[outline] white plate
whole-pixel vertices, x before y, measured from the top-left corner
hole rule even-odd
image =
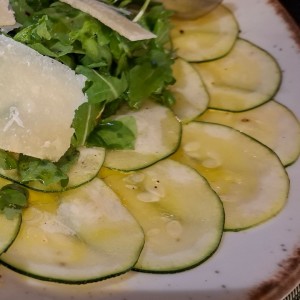
[[[206,299],[229,300],[238,300],[281,299],[300,279],[300,187],[299,183],[300,173],[300,159],[293,165],[287,168],[291,179],[291,189],[288,204],[280,214],[268,222],[253,229],[237,233],[225,233],[220,247],[215,255],[195,269],[181,273],[170,275],[155,275],[130,272],[128,274],[101,282],[78,286],[49,283],[31,279],[0,267],[0,300],[31,300],[70,299],[142,300],[152,299],[159,300],[171,299],[176,300],[199,300]],[[257,44],[268,51],[276,57],[283,70],[283,83],[275,99],[286,105],[300,118],[300,32],[287,22],[287,15],[276,1],[260,0],[224,0],[225,5],[232,9],[238,20],[241,30],[241,36]]]

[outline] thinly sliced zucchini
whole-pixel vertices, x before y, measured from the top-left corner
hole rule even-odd
[[[171,37],[174,49],[177,50],[177,55],[185,60],[194,62],[207,61],[221,57],[227,54],[233,46],[237,38],[239,31],[239,26],[234,16],[230,10],[222,5],[219,6],[207,14],[196,19],[186,20],[178,18],[173,18],[172,21],[173,28],[171,30]]]
[[[218,194],[223,202],[225,213],[225,229],[233,231],[245,229],[266,221],[278,213],[284,206],[286,202],[289,190],[289,179],[284,167],[275,153],[269,148],[250,137],[232,128],[222,125],[210,123],[198,122],[192,122],[183,126],[183,133],[181,147],[172,158],[188,165],[194,168],[207,179],[211,186]]]
[[[31,189],[39,191],[52,192],[57,192],[70,189],[75,188],[81,185],[90,181],[96,177],[104,161],[105,155],[105,149],[99,147],[85,148],[87,147],[82,147],[78,149],[79,151],[79,157],[77,161],[70,169],[68,173],[69,178],[69,182],[67,186],[63,187],[59,184],[45,185],[38,181],[33,181],[26,183],[21,182],[20,176],[16,169],[10,170],[5,170],[0,168],[0,175],[8,179],[26,186]]]
[[[24,211],[23,220],[19,234],[7,252],[0,257],[3,264],[16,271],[39,279],[67,283],[86,283],[100,280],[120,274],[130,270],[137,260],[144,242],[144,235],[140,226],[127,210],[123,206],[113,191],[99,178],[95,178],[94,180],[74,190],[56,194],[43,193],[30,191],[30,206]]]
[[[169,88],[173,93],[175,97],[176,101],[172,108],[177,117],[183,122],[187,122],[192,120],[204,112],[208,105],[209,97],[207,92],[204,86],[201,78],[198,73],[191,64],[187,62],[182,59],[178,58],[175,62],[173,66],[173,74],[176,79],[176,83]]]
[[[209,107],[212,108],[231,111],[240,111],[247,110],[260,105],[272,99],[279,87],[281,82],[281,70],[276,60],[269,53],[255,45],[243,39],[238,39],[232,50],[224,57],[210,62],[200,63],[194,65],[199,72],[208,90],[210,97]]]
[[[293,112],[283,105],[274,101],[270,101],[254,109],[243,112],[232,112],[209,109],[196,120],[215,123],[226,125],[232,127],[253,137],[273,150],[279,157],[285,166],[292,164],[298,157],[300,152],[300,124]]]
[[[14,215],[11,219],[8,219],[4,212],[0,212],[0,229],[1,227],[0,234],[0,254],[1,254],[7,250],[13,242],[18,234],[21,224],[22,217],[21,213],[19,214]],[[6,185],[12,183],[4,179],[0,178],[0,186],[1,188]]]
[[[146,167],[170,155],[175,152],[179,145],[181,137],[181,124],[170,109],[164,106],[148,101],[140,110],[134,111],[127,108],[122,109],[115,119],[125,116],[132,116],[135,118],[137,126],[137,137],[134,150],[108,150],[105,157],[104,166],[113,169],[128,171],[134,170]]]
[[[129,173],[125,173],[109,170],[102,170],[100,174],[104,180],[120,197],[123,203],[136,218],[143,228],[145,235],[145,245],[134,269],[146,272],[162,273],[179,272],[194,267],[212,255],[218,247],[222,235],[224,222],[224,214],[223,207],[219,198],[209,185],[205,179],[192,168],[169,159],[165,159],[149,167],[139,171]]]

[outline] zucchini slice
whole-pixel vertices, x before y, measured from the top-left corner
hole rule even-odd
[[[109,170],[102,170],[100,174],[108,185],[120,196],[121,200],[142,226],[145,234],[145,245],[134,269],[140,271],[156,273],[169,273],[182,271],[196,266],[213,254],[218,247],[222,236],[224,223],[224,213],[222,203],[217,195],[202,176],[192,168],[169,159],[165,159],[145,169],[129,173],[125,173]]]
[[[270,100],[276,93],[279,88],[281,81],[281,70],[276,60],[269,53],[250,42],[239,38],[236,42],[232,50],[224,57],[213,61],[202,63],[198,63],[194,65],[199,72],[208,90],[210,97],[209,107],[212,108],[231,111],[241,111],[250,109],[260,105]]]
[[[236,231],[248,228],[264,222],[279,213],[284,206],[287,200],[289,189],[289,179],[284,167],[275,153],[269,148],[249,136],[229,127],[217,124],[200,122],[192,122],[183,126],[183,133],[181,146],[172,158],[188,165],[194,168],[207,179],[210,184],[220,197],[223,203],[225,211],[225,230]]]
[[[107,150],[104,166],[113,169],[128,171],[135,170],[146,167],[174,153],[179,145],[181,137],[181,125],[180,123],[172,111],[166,107],[150,101],[149,101],[144,104],[140,110],[134,111],[124,107],[115,117],[116,119],[126,116],[132,116],[135,118],[137,126],[137,136],[134,150]]]
[[[183,122],[188,122],[194,119],[205,111],[208,106],[209,98],[208,94],[204,86],[201,78],[198,72],[194,68],[191,64],[182,59],[177,58],[173,66],[173,74],[176,79],[176,83],[170,87],[170,89],[174,95],[176,100],[175,104],[171,107],[177,117]]]
[[[221,57],[227,54],[233,46],[238,36],[239,30],[239,26],[234,16],[230,10],[222,5],[220,5],[207,14],[196,19],[187,20],[174,17],[171,21],[172,25],[171,34],[171,39],[178,56],[188,61],[194,62],[207,61]]]
[[[1,254],[7,250],[11,245],[15,239],[19,232],[20,226],[21,226],[22,216],[20,212],[20,214],[16,214],[13,218],[9,219],[8,219],[4,213],[0,211],[0,229],[1,227],[0,234],[0,254]],[[0,178],[0,186],[1,188],[6,185],[12,183],[4,179]]]
[[[12,269],[23,274],[44,280],[66,283],[84,283],[102,280],[125,272],[131,269],[136,262],[144,243],[144,236],[141,227],[121,203],[113,191],[99,178],[95,178],[94,180],[79,188],[61,193],[43,193],[30,191],[30,205],[23,213],[23,220],[19,234],[7,252],[0,257],[3,264]]]
[[[65,188],[58,184],[45,185],[38,181],[34,181],[26,183],[21,182],[21,180],[17,170],[16,169],[10,170],[5,170],[0,168],[0,176],[21,184],[31,189],[39,191],[50,192],[58,192],[78,187],[81,185],[90,181],[96,177],[104,161],[105,155],[105,149],[98,147],[92,147],[90,148],[82,147],[78,149],[79,151],[79,157],[77,161],[70,169],[68,173],[69,179],[68,185]]]
[[[285,106],[275,101],[270,101],[262,105],[253,109],[242,112],[232,112],[209,109],[196,120],[201,121],[215,123],[226,125],[232,127],[253,137],[273,150],[279,157],[283,165],[287,166],[296,161],[300,153],[300,124],[294,113]]]

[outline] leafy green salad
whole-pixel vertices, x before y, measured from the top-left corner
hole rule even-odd
[[[174,102],[174,97],[167,87],[174,82],[171,68],[174,60],[172,50],[168,50],[170,24],[169,20],[170,14],[162,5],[138,1],[104,1],[107,5],[111,6],[120,13],[131,19],[138,16],[138,23],[156,35],[156,39],[151,39],[136,41],[130,41],[88,14],[76,9],[65,3],[59,1],[37,0],[10,1],[18,26],[7,34],[12,38],[32,48],[41,54],[56,59],[87,78],[84,90],[88,100],[77,109],[72,124],[75,132],[70,143],[70,148],[58,162],[47,161],[21,154],[17,155],[3,150],[0,151],[0,167],[5,170],[16,169],[20,177],[19,181],[23,183],[35,181],[41,182],[46,185],[58,183],[64,188],[68,183],[68,171],[70,167],[78,158],[78,147],[87,146],[103,147],[107,149],[133,149],[136,138],[136,126],[135,119],[130,116],[111,121],[110,116],[116,113],[121,105],[125,104],[133,110],[140,108],[143,102],[149,98],[170,107]]]

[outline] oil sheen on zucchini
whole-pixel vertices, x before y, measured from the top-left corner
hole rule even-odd
[[[176,80],[175,84],[170,87],[171,92],[174,94],[176,100],[174,106],[173,104],[172,109],[177,117],[184,123],[188,122],[194,119],[204,112],[207,109],[209,101],[209,97],[205,87],[201,78],[199,74],[191,64],[183,59],[177,58],[173,66],[173,73]]]
[[[250,137],[232,128],[222,125],[210,123],[198,122],[192,122],[183,126],[182,142],[179,149],[171,158],[191,166],[197,170],[206,178],[212,187],[220,197],[223,203],[225,211],[225,230],[237,231],[248,228],[264,222],[280,212],[287,200],[289,189],[289,179],[284,167],[275,153],[269,148]]]
[[[207,61],[219,58],[227,54],[233,46],[238,36],[239,30],[239,26],[234,16],[230,10],[223,5],[219,5],[218,7],[207,14],[198,18],[188,20],[175,17],[172,20],[172,24],[171,37],[173,46],[178,56],[188,61],[193,62]]]
[[[111,170],[102,170],[101,175],[106,183],[118,194],[124,204],[142,226],[145,234],[145,245],[137,262],[134,269],[145,272],[160,273],[169,273],[182,271],[194,267],[212,255],[218,247],[223,233],[224,213],[222,204],[218,196],[211,188],[206,180],[193,169],[170,159],[165,159],[147,168],[135,172],[123,173]]]
[[[207,88],[210,98],[209,108],[212,108],[231,111],[241,111],[250,109],[260,105],[270,100],[275,94],[280,87],[281,79],[281,71],[279,65],[272,55],[251,42],[242,39],[238,39],[229,53],[225,56],[219,59],[207,62],[194,64],[195,68],[199,71],[202,78]]]
[[[140,169],[148,166],[174,153],[179,146],[181,135],[181,125],[171,109],[153,102],[151,101],[147,101],[140,110],[134,111],[127,108],[126,107],[117,114],[114,118],[126,116],[131,116],[135,118],[137,126],[137,138],[135,144],[135,148],[132,150],[108,150],[105,157],[104,166],[113,169],[125,171],[130,171]]]
[[[285,106],[275,101],[270,101],[253,109],[241,112],[233,112],[210,109],[206,110],[204,114],[197,118],[196,120],[226,125],[234,128],[251,136],[272,149],[279,157],[284,166],[288,166],[298,159],[300,151],[300,123],[296,116]]]
[[[1,262],[10,268],[21,273],[44,280],[66,283],[86,283],[100,280],[120,274],[130,270],[137,260],[144,243],[144,235],[140,226],[120,202],[114,192],[98,177],[90,182],[76,189],[60,193],[43,193],[30,191],[30,206],[24,210],[23,220],[19,234],[7,252],[1,255]]]

